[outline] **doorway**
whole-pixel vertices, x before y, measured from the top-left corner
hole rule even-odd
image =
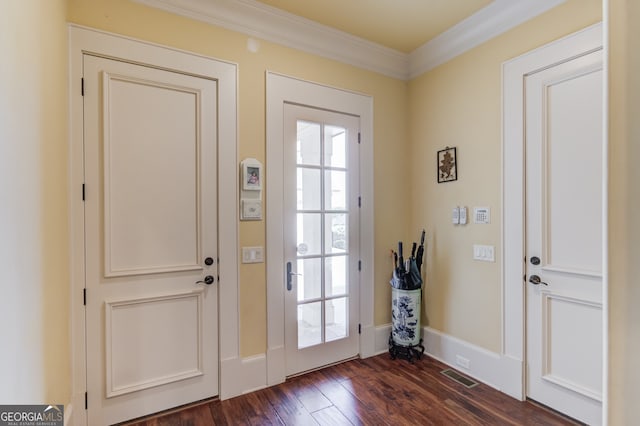
[[[217,282],[217,246],[216,122],[207,118],[216,116],[216,82],[183,74],[86,54],[83,59],[84,76],[85,226],[86,272],[87,386],[90,424],[115,423],[218,395]]]
[[[267,72],[267,254],[267,312],[268,318],[267,385],[282,383],[287,376],[354,356],[366,357],[374,354],[375,329],[373,323],[373,174],[372,99],[367,96]],[[312,151],[306,152],[304,161],[297,152],[296,144],[300,137],[306,140],[314,130],[325,129],[315,141],[326,145],[317,145],[317,161],[311,161]],[[329,196],[312,197],[318,205],[309,207],[296,185],[300,190],[330,188]],[[327,157],[327,142],[335,143],[336,151],[345,135],[345,156]],[[290,119],[291,126],[286,126],[287,109],[304,113]],[[287,203],[287,182],[293,186]],[[292,149],[284,150],[288,140],[292,142]],[[311,356],[296,356],[313,352],[318,354]],[[342,347],[335,351],[322,349],[337,347]],[[291,161],[286,160],[286,153],[291,154]],[[302,242],[300,230],[306,232]],[[285,225],[300,223],[302,227]],[[325,269],[323,262],[333,266]],[[298,185],[298,175],[303,178]],[[341,269],[342,277],[336,275]],[[301,289],[306,295],[301,298]]]
[[[527,76],[525,81],[526,173],[526,224],[527,316],[526,321],[527,397],[592,425],[600,423],[602,414],[603,337],[602,280],[602,227],[603,185],[602,162],[603,84],[602,51],[596,51],[558,64]]]
[[[524,380],[512,379],[510,394],[519,398],[531,398],[592,425],[601,423],[603,375],[604,337],[602,296],[606,289],[606,278],[602,273],[606,255],[602,249],[607,229],[603,225],[603,172],[606,168],[602,161],[606,138],[603,128],[602,26],[596,25],[504,64],[504,236],[505,354],[513,360],[521,360]]]
[[[74,424],[111,424],[216,395],[230,397],[230,363],[237,359],[237,294],[231,290],[237,288],[237,185],[217,185],[222,180],[236,182],[236,66],[199,56],[70,25],[71,59],[71,92],[72,139],[72,198],[74,300],[72,314],[74,350]],[[225,201],[226,209],[217,209]]]
[[[294,375],[353,357],[358,354],[358,303],[359,275],[358,271],[359,249],[359,210],[358,206],[359,182],[359,117],[290,104],[286,104],[284,114],[284,225],[284,252],[287,286],[285,294],[285,323],[287,376]]]

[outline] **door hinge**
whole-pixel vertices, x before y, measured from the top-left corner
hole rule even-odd
[[[361,271],[362,265],[362,261],[360,260],[358,260],[358,271]]]
[[[87,301],[87,291],[85,287],[83,290],[83,305],[87,306],[86,305]]]
[[[81,78],[81,96],[84,96],[85,92],[84,87],[84,78]]]
[[[361,196],[358,196],[358,207],[361,208]]]
[[[361,133],[358,133],[358,144],[361,144]]]
[[[361,334],[361,325],[359,322],[358,327],[358,334]]]
[[[89,409],[88,408],[88,394],[89,393],[85,392],[85,410]]]
[[[85,201],[85,185],[83,182],[82,187],[82,201]]]

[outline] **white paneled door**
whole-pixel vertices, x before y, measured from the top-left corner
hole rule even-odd
[[[216,152],[216,81],[85,54],[83,59],[84,79],[85,222],[86,270],[86,318],[88,425],[111,424],[213,396],[218,394],[217,263]]]
[[[284,120],[284,205],[285,317],[286,373],[292,375],[353,357],[358,354],[359,228],[358,197],[359,193],[358,146],[359,118],[353,116],[285,103]]]
[[[528,75],[525,82],[526,116],[526,207],[527,353],[527,397],[591,425],[601,424],[603,356],[602,272],[603,256],[602,228],[603,184],[602,158],[603,150],[603,86],[602,51],[596,51]]]

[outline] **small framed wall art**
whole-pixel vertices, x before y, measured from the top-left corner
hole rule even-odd
[[[262,166],[259,162],[255,161],[250,161],[254,159],[249,159],[242,162],[242,190],[250,190],[257,191],[262,189]]]
[[[437,152],[437,178],[438,183],[457,181],[457,170],[456,147],[446,147],[446,148]]]
[[[256,158],[246,158],[241,162],[240,173],[240,220],[262,220],[262,191],[264,176],[264,169],[262,164]]]

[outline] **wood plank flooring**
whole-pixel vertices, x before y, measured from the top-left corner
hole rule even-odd
[[[468,388],[441,374],[447,366],[426,356],[412,364],[404,360],[391,360],[388,353],[371,358],[353,360],[291,379],[282,384],[224,401],[210,400],[129,423],[130,426],[197,426],[220,425],[477,425],[574,425],[580,424],[530,402],[520,402],[484,384]]]

